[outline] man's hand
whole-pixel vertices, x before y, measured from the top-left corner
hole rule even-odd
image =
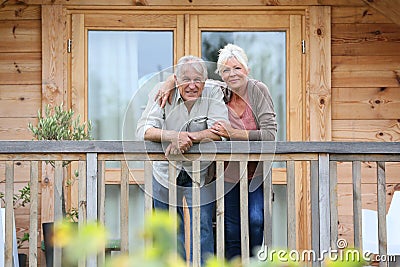
[[[172,141],[168,146],[165,152],[165,155],[168,156],[171,154],[173,155],[182,154],[189,150],[192,146],[193,144],[193,140],[190,133],[188,132],[179,132],[177,138],[173,140]]]

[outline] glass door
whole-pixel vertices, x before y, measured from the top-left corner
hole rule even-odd
[[[147,100],[148,91],[144,92],[139,92],[150,79],[155,83],[164,79],[157,73],[173,65],[173,31],[112,31],[88,30],[88,117],[93,123],[93,136],[95,140],[122,140],[124,123],[128,120],[132,126],[130,132],[134,135],[136,122],[140,117]],[[138,232],[134,229],[141,229],[145,210],[139,206],[144,202],[144,193],[138,184],[130,184],[129,189],[129,214],[134,214],[135,219],[129,215],[130,239],[130,249],[136,249],[143,245]],[[120,222],[115,218],[120,218],[120,185],[108,184],[106,188],[105,215],[105,224],[110,233],[111,242],[120,239]],[[115,162],[106,162],[106,175],[120,169],[120,165]],[[129,167],[138,169],[143,167],[132,162]],[[143,97],[135,97],[135,105],[130,105],[131,100],[136,94]],[[125,135],[124,140],[128,140]]]
[[[176,43],[183,43],[183,31],[177,28],[184,20],[183,16],[171,14],[160,14],[153,12],[131,11],[124,14],[111,12],[107,13],[94,13],[82,11],[71,14],[70,27],[70,33],[72,44],[70,59],[71,66],[69,76],[70,80],[69,95],[70,104],[77,113],[85,115],[85,120],[93,121],[93,136],[95,140],[122,140],[124,120],[131,120],[134,125],[142,112],[142,108],[147,102],[147,93],[143,91],[134,106],[127,110],[131,100],[137,93],[144,83],[151,79],[154,83],[164,78],[154,74],[173,65],[177,57],[183,56],[183,48]],[[105,225],[110,232],[111,246],[118,246],[120,238],[120,204],[121,200],[120,187],[121,167],[119,162],[109,162],[105,166],[106,197],[105,206]],[[129,180],[129,250],[135,250],[144,245],[138,234],[144,221],[144,210],[142,206],[144,195],[137,180],[143,179],[143,168],[134,167],[131,172],[135,177],[135,181]],[[72,188],[73,194],[77,194],[77,188]],[[130,119],[125,119],[128,112]],[[130,132],[135,133],[135,128]]]
[[[234,31],[230,32],[226,31],[203,31],[201,35],[202,45],[202,57],[206,60],[216,62],[218,58],[218,51],[229,43],[235,44],[243,48],[248,57],[250,70],[249,76],[260,81],[267,85],[272,96],[277,117],[278,130],[277,135],[277,141],[286,141],[286,48],[286,32],[282,31],[278,32],[272,31],[253,31]],[[285,247],[287,242],[287,235],[286,224],[287,216],[286,185],[282,184],[273,184],[274,197],[273,210],[273,247]],[[285,167],[283,163],[274,163],[273,169]],[[208,72],[216,79],[220,79],[219,75],[214,74],[215,69]]]
[[[272,96],[277,116],[278,129],[277,141],[284,141],[303,140],[303,109],[302,105],[303,101],[302,59],[302,52],[300,46],[302,38],[301,26],[301,16],[293,15],[276,15],[256,14],[249,16],[231,14],[233,15],[200,15],[191,17],[193,22],[199,25],[197,33],[200,39],[200,47],[192,47],[193,52],[197,50],[201,53],[202,58],[208,61],[216,62],[218,58],[218,51],[228,43],[232,43],[242,47],[248,56],[250,71],[250,77],[261,81],[268,86]],[[285,247],[287,243],[287,233],[286,224],[287,218],[286,177],[284,163],[274,163],[273,168],[273,188],[274,192],[273,213],[273,245],[277,247]],[[209,71],[210,78],[220,79],[219,75],[214,73],[215,69]],[[298,98],[295,102],[293,97]]]

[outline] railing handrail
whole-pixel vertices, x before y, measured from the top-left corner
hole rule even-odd
[[[271,222],[272,214],[272,172],[268,171],[271,161],[286,162],[286,169],[288,216],[287,224],[288,234],[288,249],[296,249],[296,180],[296,161],[309,162],[312,241],[311,246],[318,256],[332,245],[333,249],[338,240],[337,179],[337,163],[343,161],[352,161],[354,239],[356,245],[361,247],[362,237],[361,233],[362,217],[361,194],[361,161],[376,161],[379,236],[379,255],[386,255],[387,250],[386,215],[386,191],[385,162],[400,162],[400,142],[283,142],[247,141],[221,141],[194,145],[187,153],[185,160],[193,161],[193,168],[199,173],[199,161],[208,160],[216,161],[216,177],[224,177],[224,161],[240,161],[240,172],[247,171],[246,161],[263,161],[264,167],[264,219]],[[39,170],[38,161],[55,160],[54,182],[55,188],[62,188],[63,172],[62,161],[78,161],[79,171],[83,178],[79,184],[79,203],[86,203],[80,206],[80,222],[87,220],[99,220],[104,222],[105,192],[105,174],[104,161],[121,161],[121,210],[128,210],[129,196],[129,166],[122,161],[144,161],[144,187],[152,192],[152,161],[165,160],[162,143],[135,141],[0,141],[0,161],[5,162],[6,214],[6,266],[11,266],[12,192],[14,192],[14,161],[31,161],[31,182],[36,204],[31,203],[30,214],[30,230],[33,237],[36,233],[38,220],[37,213]],[[217,199],[217,242],[218,246],[217,253],[221,258],[224,254],[223,238],[224,226],[223,197]],[[121,246],[121,251],[128,251],[128,213],[121,212]],[[242,262],[246,262],[249,256],[248,239],[247,219],[241,219],[243,237],[240,242],[244,248]],[[54,219],[62,218],[59,190],[54,190]],[[240,179],[241,203],[246,203],[248,195],[247,175],[243,175],[244,179]],[[33,267],[37,264],[37,240],[33,239],[29,244]],[[269,248],[272,244],[272,229],[270,225],[264,228],[265,243]],[[144,204],[146,212],[152,211],[152,196],[146,193]],[[223,179],[217,179],[216,192],[224,192]],[[199,230],[200,224],[199,209],[192,222]],[[89,257],[87,266],[97,266],[96,257]],[[196,263],[200,261],[200,250],[196,248],[196,255],[192,257]],[[193,192],[200,201],[200,188],[195,186]],[[176,177],[172,167],[169,178],[172,184]],[[248,218],[247,209],[241,209],[241,218]],[[55,250],[55,258],[61,261],[60,250]],[[176,191],[173,186],[169,192],[171,196],[176,195]],[[312,266],[320,266],[320,261],[314,261]],[[181,160],[181,157],[175,156],[170,161]],[[198,237],[195,246],[200,246]]]
[[[222,154],[226,153],[235,154],[241,154],[245,153],[254,154],[273,153],[277,154],[298,153],[317,153],[340,154],[400,154],[400,142],[336,142],[332,141],[320,142],[290,142],[252,141],[219,141],[207,143],[196,144],[187,152],[188,154],[209,153],[215,153]],[[0,154],[40,153],[121,153],[142,154],[144,151],[148,153],[163,153],[163,146],[159,143],[144,141],[46,141],[0,141]]]

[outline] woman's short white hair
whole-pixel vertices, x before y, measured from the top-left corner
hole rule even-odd
[[[217,68],[215,72],[221,75],[226,63],[230,58],[234,57],[241,64],[242,64],[246,71],[249,71],[248,63],[248,59],[246,54],[242,48],[236,45],[232,44],[226,44],[225,47],[219,50],[219,55],[217,63]]]
[[[207,68],[205,63],[204,60],[198,57],[190,55],[186,56],[184,56],[180,58],[176,66],[175,70],[175,74],[178,79],[181,79],[183,74],[188,68],[192,68],[197,72],[202,75],[202,77],[204,81],[207,79],[208,75]]]

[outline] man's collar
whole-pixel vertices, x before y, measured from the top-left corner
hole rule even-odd
[[[184,101],[181,95],[180,94],[179,89],[176,87],[175,86],[175,90],[174,94],[175,92],[174,101],[178,104],[181,100],[182,102]]]

